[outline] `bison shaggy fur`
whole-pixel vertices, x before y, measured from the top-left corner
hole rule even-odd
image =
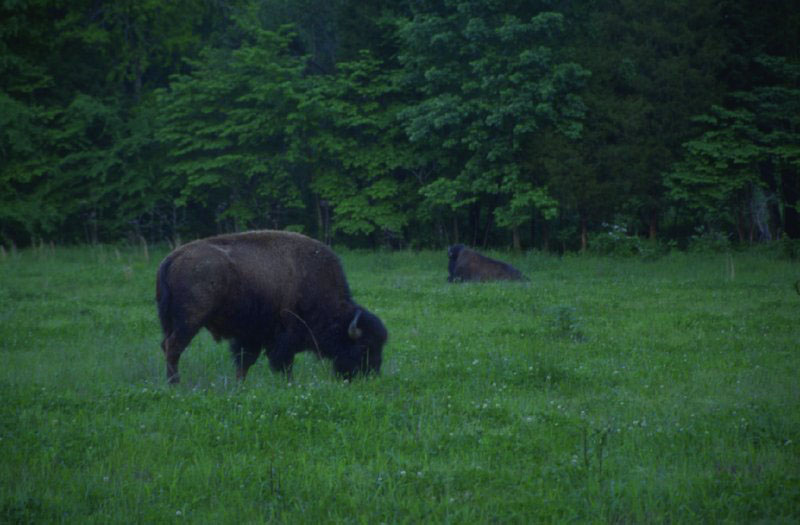
[[[382,362],[382,349],[387,339],[387,331],[379,318],[354,302],[339,259],[326,245],[300,234],[267,230],[217,236],[191,242],[174,250],[161,263],[157,272],[156,301],[164,337],[161,345],[165,356],[168,382],[179,382],[178,364],[181,354],[201,328],[206,328],[216,340],[228,339],[239,379],[244,379],[250,367],[264,349],[273,370],[290,374],[295,353],[311,349],[319,356],[331,360],[336,374],[348,379],[359,373],[378,372]]]
[[[487,257],[461,244],[448,247],[448,255],[449,261],[448,268],[449,274],[447,282],[478,281],[515,280],[520,281],[527,280],[519,270],[504,262]]]

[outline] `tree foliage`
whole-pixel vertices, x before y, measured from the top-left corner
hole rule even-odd
[[[612,2],[434,0],[430,2],[278,0],[96,2],[88,0],[15,0],[0,7],[0,243],[26,244],[41,239],[98,242],[136,236],[160,240],[260,227],[296,229],[325,239],[364,245],[437,245],[456,241],[514,247],[585,248],[591,233],[609,229],[681,241],[701,227],[733,235],[742,242],[800,235],[798,16],[790,0],[774,1],[767,10],[754,0],[657,2],[653,0]]]
[[[500,227],[513,229],[530,220],[535,209],[549,217],[558,204],[522,165],[526,144],[548,129],[554,128],[571,137],[580,136],[584,106],[578,92],[588,72],[577,64],[558,61],[550,47],[563,25],[563,15],[547,11],[515,12],[495,2],[445,2],[440,5],[432,4],[401,25],[399,31],[406,84],[417,93],[416,100],[406,106],[400,115],[410,141],[432,146],[435,154],[427,159],[442,175],[419,189],[432,205],[449,205],[452,210],[477,203],[485,203]]]
[[[765,217],[761,216],[765,194],[781,205],[779,211],[784,219],[789,215],[789,220],[782,221],[793,235],[797,230],[798,196],[797,192],[800,163],[800,67],[787,63],[784,58],[762,56],[757,59],[757,63],[768,70],[773,81],[770,85],[758,86],[749,91],[732,93],[730,107],[713,106],[710,112],[695,119],[706,129],[702,134],[685,143],[686,156],[666,178],[672,197],[699,212],[706,222],[713,221],[717,227],[732,224],[739,225],[739,237],[744,240],[746,233],[744,227],[746,215],[751,226],[751,236],[758,230],[758,236],[769,238],[771,234]]]

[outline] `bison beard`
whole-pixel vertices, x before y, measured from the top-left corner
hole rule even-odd
[[[448,266],[448,282],[473,281],[512,280],[528,280],[517,269],[506,263],[482,255],[466,247],[461,243],[448,248],[449,261]]]
[[[178,364],[181,354],[201,328],[206,327],[216,340],[229,339],[239,379],[244,379],[250,367],[265,348],[272,369],[290,375],[295,353],[313,349],[318,356],[330,359],[337,374],[348,379],[359,373],[379,372],[387,331],[379,318],[354,302],[338,257],[324,244],[299,234],[275,231],[257,231],[245,233],[218,236],[192,242],[176,249],[163,260],[157,272],[156,299],[164,337],[161,345],[165,355],[168,382],[179,382]]]

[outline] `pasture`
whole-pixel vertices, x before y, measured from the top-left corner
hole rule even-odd
[[[329,363],[304,353],[297,358],[292,383],[270,372],[264,357],[252,368],[245,384],[237,385],[227,346],[202,331],[181,358],[181,385],[167,386],[154,299],[154,272],[165,250],[146,255],[138,248],[45,246],[0,257],[0,523],[46,523],[235,523],[420,523],[632,522],[637,523],[798,522],[800,511],[800,298],[793,287],[800,274],[798,263],[753,253],[713,254],[674,253],[657,260],[495,253],[531,278],[527,283],[448,284],[446,252],[339,252],[356,300],[381,317],[390,333],[381,377],[347,383],[333,379]]]

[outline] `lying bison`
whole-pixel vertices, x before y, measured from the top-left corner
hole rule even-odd
[[[448,248],[449,263],[448,268],[449,273],[448,282],[473,281],[514,280],[528,280],[517,269],[506,263],[482,255],[466,247],[461,243]]]
[[[361,372],[379,372],[387,331],[379,318],[354,302],[340,262],[335,254],[324,244],[299,234],[276,231],[255,231],[241,234],[222,235],[192,242],[177,248],[162,261],[157,273],[156,300],[164,337],[161,345],[166,358],[167,379],[171,384],[179,381],[178,364],[181,354],[201,328],[206,327],[216,340],[228,339],[237,369],[237,378],[243,379],[264,348],[272,369],[290,374],[295,353],[310,349],[320,356],[331,359],[336,373],[347,379]]]

